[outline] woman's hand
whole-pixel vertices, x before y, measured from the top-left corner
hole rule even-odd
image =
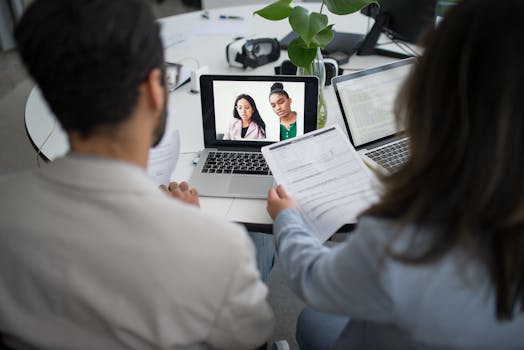
[[[275,219],[282,210],[289,208],[295,208],[297,207],[295,203],[287,194],[284,189],[283,185],[278,185],[278,186],[271,188],[268,193],[267,206],[267,210],[270,216]]]
[[[167,188],[165,185],[160,185],[160,189],[170,196],[179,200],[185,203],[193,205],[199,208],[199,201],[197,189],[193,188],[189,189],[189,184],[184,181],[179,184],[176,182],[171,182]]]

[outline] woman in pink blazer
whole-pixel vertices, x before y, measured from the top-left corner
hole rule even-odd
[[[260,115],[256,106],[254,99],[250,96],[246,94],[241,94],[236,98],[233,111],[233,117],[225,134],[223,139],[226,140],[255,139],[266,139],[265,124]]]

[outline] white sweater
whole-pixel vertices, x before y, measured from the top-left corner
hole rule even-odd
[[[266,300],[267,288],[259,279],[253,244],[242,227],[204,214],[200,210],[177,201],[163,194],[140,168],[124,162],[74,155],[55,161],[39,171],[0,177],[0,331],[9,336],[16,348],[61,349],[247,349],[256,347],[268,339],[273,329],[273,314]]]

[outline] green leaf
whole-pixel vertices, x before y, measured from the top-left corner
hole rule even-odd
[[[288,56],[292,63],[299,67],[309,67],[316,55],[317,51],[316,47],[312,48],[308,48],[305,42],[299,37],[292,40],[288,46]]]
[[[366,6],[373,3],[378,4],[378,0],[324,0],[324,3],[330,12],[339,15],[343,15],[350,14],[356,12],[360,10]]]
[[[254,14],[257,14],[266,19],[271,20],[281,20],[286,18],[290,15],[292,8],[290,4],[292,0],[279,0],[259,10],[254,12]]]
[[[314,45],[314,46],[322,48],[322,49],[326,47],[327,44],[333,40],[334,34],[333,29],[332,31],[333,23],[326,28],[318,33],[312,38],[312,42],[310,46]]]
[[[296,6],[291,12],[289,19],[290,24],[294,32],[298,34],[303,40],[306,44],[307,47],[309,47],[313,39],[313,37],[328,27],[328,18],[326,15],[315,12],[309,13],[308,10],[300,6]]]

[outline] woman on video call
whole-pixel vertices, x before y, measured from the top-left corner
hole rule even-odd
[[[524,40],[524,1],[462,0],[448,11],[436,29],[425,37],[427,45],[398,96],[395,110],[398,121],[406,126],[409,139],[410,157],[402,168],[388,176],[381,176],[383,186],[379,201],[362,214],[353,233],[343,242],[331,247],[323,246],[313,237],[284,188],[280,186],[269,190],[268,211],[274,219],[274,232],[280,266],[291,287],[308,306],[297,321],[297,340],[302,350],[321,349],[524,349],[524,100]]]
[[[282,83],[274,83],[270,90],[269,101],[274,112],[279,117],[280,123],[280,140],[285,140],[291,138],[296,137],[297,133],[297,113],[291,110],[291,104],[292,100],[284,89]]]
[[[260,115],[256,106],[254,99],[250,96],[246,94],[240,94],[235,100],[233,112],[233,117],[225,134],[223,139],[226,140],[255,139],[266,139],[265,124]]]

